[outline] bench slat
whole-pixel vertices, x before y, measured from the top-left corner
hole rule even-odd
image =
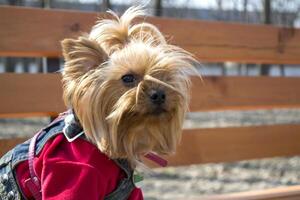
[[[231,77],[218,76],[214,77],[204,77],[202,82],[199,78],[193,78],[192,81],[193,85],[192,90],[190,107],[191,111],[224,110],[261,109],[284,108],[295,108],[300,106],[300,78],[292,77],[287,78],[285,77]]]
[[[200,61],[215,62],[230,61],[256,63],[300,64],[300,30],[259,25],[248,25],[218,22],[210,22],[198,20],[187,20],[149,17],[145,20],[153,23],[159,27],[165,35],[169,36],[172,42],[194,53]],[[103,17],[103,13],[80,12],[76,11],[50,10],[31,8],[27,8],[0,6],[0,38],[2,38],[0,44],[0,56],[38,56],[57,57],[61,55],[59,41],[65,38],[77,36],[83,32],[88,32],[98,17]]]
[[[300,78],[283,78],[261,77],[204,77],[204,83],[198,78],[193,78],[192,98],[190,107],[192,111],[224,110],[229,109],[256,109],[261,108],[265,109],[276,108],[291,108],[300,107]],[[66,110],[62,100],[61,78],[60,74],[8,74],[0,74],[0,97],[1,101],[0,108],[0,117],[11,117],[30,116],[34,115],[44,116],[55,115]]]
[[[195,164],[199,164],[215,162],[227,162],[251,159],[279,156],[292,156],[300,154],[300,125],[270,125],[268,126],[239,127],[229,128],[220,128],[202,129],[184,130],[182,141],[175,156],[171,156],[167,158],[170,166],[177,166]],[[0,156],[16,144],[26,139],[19,138],[17,139],[0,139]]]
[[[11,149],[18,144],[19,144],[27,140],[29,138],[24,138],[20,137],[18,138],[0,138],[0,157],[1,157],[7,152]]]
[[[176,156],[168,158],[170,165],[175,166],[195,164],[217,162],[227,162],[251,159],[280,156],[291,156],[300,154],[300,125],[268,125],[263,126],[238,127],[222,128],[200,129],[184,130],[182,142],[177,151]]]
[[[190,199],[193,200],[244,200],[299,200],[300,198],[300,185],[295,185],[297,186],[291,186],[274,188],[261,190],[253,191],[242,192],[226,194],[216,195],[206,197],[192,198]]]
[[[62,98],[62,91],[60,79],[60,74],[18,74],[8,73],[6,74],[0,74],[0,97],[1,101],[0,108],[0,117],[14,117],[37,116],[52,116],[65,110]]]

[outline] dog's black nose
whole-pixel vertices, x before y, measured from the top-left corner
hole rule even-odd
[[[150,95],[151,102],[154,104],[159,105],[163,104],[165,102],[166,96],[164,91],[160,90],[153,90]]]

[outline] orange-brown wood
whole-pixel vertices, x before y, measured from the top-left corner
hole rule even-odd
[[[61,78],[59,74],[35,74],[37,75],[29,74],[0,74],[0,117],[12,117],[33,116],[46,116],[44,115],[54,116],[58,113],[65,110],[65,107],[62,100],[62,91],[61,84],[60,80]]]
[[[300,155],[300,125],[272,125],[268,126],[258,126],[244,127],[222,128],[202,129],[184,130],[181,146],[180,144],[175,156],[168,157],[171,166],[185,165],[216,162],[226,162],[251,159],[278,156],[285,156]]]
[[[247,25],[218,22],[210,22],[198,20],[188,20],[148,17],[146,20],[158,26],[171,42],[180,46],[194,53],[199,60],[208,62],[231,61],[257,63],[273,63],[296,64],[300,64],[300,30],[259,25]],[[88,32],[98,17],[103,17],[103,13],[92,13],[73,11],[51,10],[1,6],[0,11],[0,56],[52,56],[56,57],[61,55],[59,42],[63,39],[69,37],[75,37],[79,35],[83,32]]]
[[[203,82],[198,78],[192,78],[193,83],[191,105],[191,111],[223,110],[228,109],[252,109],[291,108],[300,107],[300,78],[282,78],[260,77],[205,77]],[[55,115],[66,109],[63,103],[62,98],[61,78],[60,74],[0,74],[0,117],[14,117]]]
[[[29,138],[0,138],[0,157],[1,157],[7,152],[11,149],[18,144],[19,144],[27,140]]]
[[[227,194],[215,195],[204,197],[195,198],[191,198],[191,200],[299,200],[300,198],[300,188],[299,184],[294,186],[289,186],[274,188],[255,191],[251,191],[234,193]]]
[[[250,159],[259,158],[279,156],[291,156],[300,154],[300,125],[272,125],[268,126],[246,127],[224,128],[200,129],[188,130],[184,130],[182,141],[178,148],[176,155],[167,157],[170,166],[177,166],[195,164],[199,164],[215,162],[226,162]],[[2,139],[0,142],[0,153],[1,155],[13,146],[18,143],[26,139]]]
[[[60,41],[67,37],[75,37],[89,30],[98,16],[94,13],[78,12],[40,9],[18,7],[0,6],[0,26],[2,27],[0,30],[0,56],[33,56],[31,57],[39,56],[56,57],[60,56]]]
[[[207,159],[198,159],[198,156],[206,158],[210,156],[215,157],[216,154],[211,152],[219,151],[219,156],[226,159],[217,159],[213,161],[232,161],[232,156],[239,160],[251,158],[248,153],[250,149],[254,150],[257,154],[251,154],[259,158],[272,155],[273,156],[292,155],[296,153],[299,154],[300,152],[297,144],[300,138],[300,125],[288,125],[280,126],[261,127],[248,129],[247,127],[243,128],[239,128],[239,132],[234,135],[224,135],[236,130],[223,129],[212,129],[208,131],[208,129],[188,131],[185,131],[181,148],[176,156],[179,160],[184,160],[184,164],[195,164],[195,161],[199,161],[199,163],[205,163]],[[193,200],[298,200],[300,197],[300,186],[291,186],[287,187],[274,188],[258,191],[251,191],[218,195],[207,196],[196,198],[190,198]],[[26,140],[28,138],[15,138],[11,139],[0,139],[0,156],[4,155],[5,153],[16,145]],[[265,148],[273,151],[271,154],[266,154]],[[175,162],[171,159],[170,166],[179,164]],[[187,152],[183,154],[181,149],[186,149]],[[212,139],[206,140],[210,135],[212,135]],[[228,153],[232,154],[228,160]],[[251,131],[252,136],[249,135],[249,131]],[[231,140],[225,139],[231,137]],[[259,129],[258,133],[255,132]],[[216,136],[220,136],[217,139]],[[188,161],[187,159],[192,159]]]
[[[204,77],[202,82],[199,78],[193,78],[192,81],[193,85],[192,90],[192,97],[190,107],[192,111],[217,110],[236,109],[258,109],[281,108],[294,108],[300,106],[300,78],[290,78],[278,77],[274,78],[266,77],[218,77]]]

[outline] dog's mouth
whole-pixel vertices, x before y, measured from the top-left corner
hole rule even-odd
[[[152,115],[160,115],[167,112],[168,111],[164,108],[160,106],[158,106],[154,108],[150,113]]]

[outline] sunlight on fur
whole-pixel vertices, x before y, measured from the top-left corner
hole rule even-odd
[[[66,62],[63,74],[64,101],[68,107],[73,108],[89,140],[97,145],[99,149],[111,158],[127,158],[133,167],[141,162],[141,157],[149,152],[154,152],[161,155],[166,155],[174,153],[181,137],[182,126],[185,114],[188,108],[189,98],[189,89],[190,85],[188,71],[194,69],[195,60],[191,54],[180,48],[167,43],[163,35],[154,25],[143,22],[136,22],[144,15],[144,11],[137,7],[131,7],[119,18],[116,14],[110,11],[111,19],[100,19],[92,29],[89,35],[80,37],[76,39],[66,39],[62,41],[63,53]]]

